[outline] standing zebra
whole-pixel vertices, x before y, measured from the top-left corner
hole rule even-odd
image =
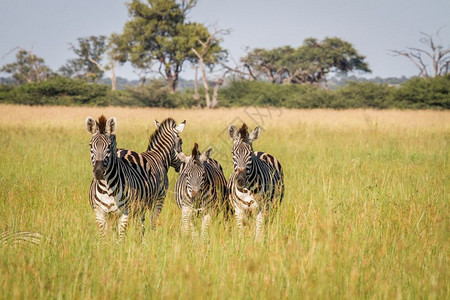
[[[274,157],[266,153],[253,151],[252,143],[260,136],[261,129],[258,125],[249,135],[247,124],[243,124],[239,130],[233,125],[229,125],[228,132],[229,136],[233,141],[233,146],[232,150],[234,171],[231,175],[228,182],[228,187],[230,194],[230,200],[234,208],[236,220],[240,231],[240,236],[243,236],[243,228],[248,212],[256,213],[256,230],[255,239],[259,241],[262,237],[263,224],[265,215],[271,208],[276,208],[277,204],[281,203],[284,193],[284,186],[283,173],[281,165]]]
[[[174,168],[177,173],[180,170],[181,162],[175,150],[176,141],[181,140],[178,134],[183,131],[186,123],[186,120],[177,125],[175,121],[171,118],[168,118],[160,123],[155,119],[156,131],[150,136],[149,144],[146,152],[141,153],[147,162],[147,174],[151,190],[151,198],[149,199],[151,207],[153,208],[151,220],[152,228],[155,228],[157,220],[162,209],[169,182],[167,174],[170,167]]]
[[[87,131],[92,134],[90,145],[90,154],[94,177],[91,183],[89,199],[96,216],[96,221],[99,227],[101,237],[103,238],[107,229],[107,214],[113,214],[119,217],[118,227],[119,241],[123,239],[128,223],[129,215],[137,213],[142,215],[142,221],[144,221],[146,203],[149,201],[151,193],[147,172],[147,163],[145,158],[141,155],[135,152],[127,150],[117,150],[115,134],[117,123],[115,117],[108,120],[102,115],[97,122],[93,118],[88,117],[85,122]]]
[[[208,236],[208,229],[212,212],[216,213],[222,208],[227,209],[227,183],[221,165],[215,160],[210,157],[212,151],[211,147],[202,154],[198,150],[198,145],[196,142],[192,150],[192,155],[188,156],[181,152],[181,147],[177,147],[177,155],[183,163],[175,188],[175,196],[177,205],[182,211],[182,225],[181,229],[183,233],[188,233],[190,230],[195,237],[197,231],[193,228],[192,219],[193,215],[201,212],[203,215],[202,220],[201,235],[205,240]]]

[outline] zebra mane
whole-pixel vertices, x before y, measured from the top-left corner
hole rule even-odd
[[[103,115],[102,114],[99,118],[99,120],[97,124],[99,129],[99,133],[104,134],[106,131],[106,126],[107,120],[105,116]]]
[[[192,151],[192,159],[197,160],[197,158],[200,154],[200,152],[198,150],[198,145],[199,144],[195,143],[193,148]]]
[[[148,146],[147,151],[149,151],[153,149],[155,145],[159,142],[161,136],[165,133],[167,128],[171,128],[175,127],[176,123],[175,120],[169,117],[163,121],[162,121],[160,125],[150,137]]]
[[[244,123],[241,128],[240,128],[238,132],[240,136],[240,139],[245,140],[247,140],[248,136],[249,136],[248,129],[247,125]]]

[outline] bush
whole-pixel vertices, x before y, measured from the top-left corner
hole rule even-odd
[[[450,74],[449,75],[432,78],[413,78],[402,84],[400,88],[396,90],[392,93],[392,101],[395,107],[404,108],[422,109],[426,108],[439,109],[450,109]]]
[[[412,78],[398,87],[369,82],[350,82],[339,89],[333,90],[327,90],[318,86],[308,85],[296,85],[292,84],[282,85],[259,81],[233,81],[219,89],[219,106],[266,106],[296,108],[331,108],[335,109],[358,108],[374,108],[381,109],[390,108],[413,109],[450,109],[450,75],[440,77],[423,79],[419,78]],[[153,80],[143,86],[129,87],[125,90],[111,91],[109,86],[101,84],[91,84],[81,80],[62,77],[56,77],[40,83],[29,83],[17,86],[0,84],[0,102],[34,105],[54,105],[143,106],[172,108],[177,107],[203,107],[205,102],[203,89],[199,90],[200,99],[194,100],[192,89],[187,89],[183,92],[172,93],[165,82],[161,80]]]
[[[173,108],[176,107],[190,107],[194,106],[199,105],[198,101],[194,100],[191,93],[182,93],[180,92],[172,93],[167,83],[161,80],[151,80],[148,84],[143,86],[129,87],[127,89],[127,94],[130,99],[130,102],[136,104],[140,106],[159,107]]]
[[[359,108],[374,108],[381,109],[392,108],[415,109],[450,109],[450,75],[441,77],[421,79],[417,78],[410,79],[402,85],[397,87],[388,85],[369,82],[350,82],[336,90],[326,90],[318,86],[306,85],[277,85],[260,81],[233,81],[220,91],[221,106],[281,106],[291,108],[331,108],[336,109]]]
[[[309,85],[277,85],[266,82],[258,81],[233,81],[229,84],[220,90],[220,104],[224,106],[273,106],[277,107],[284,106],[294,108],[311,108],[318,107],[318,102],[315,100],[320,100],[322,91],[317,87]]]
[[[174,107],[173,103],[169,100],[169,96],[170,92],[169,87],[161,80],[154,80],[145,85],[141,85],[133,87],[127,87],[127,91],[130,98],[131,98],[132,102],[139,103],[140,106],[161,107]]]
[[[368,82],[350,82],[341,88],[330,92],[333,94],[333,99],[329,107],[332,108],[374,108],[383,109],[391,107],[391,94],[394,88],[387,85]]]
[[[14,88],[12,85],[6,84],[0,84],[0,103],[7,103],[11,96],[10,97],[12,90],[13,92]]]
[[[108,91],[108,87],[104,85],[90,84],[84,81],[77,79],[71,79],[63,77],[55,77],[46,81],[37,83],[36,82],[24,84],[17,87],[10,91],[5,102],[32,105],[85,105],[87,104],[92,105],[96,104],[97,99],[106,96]]]

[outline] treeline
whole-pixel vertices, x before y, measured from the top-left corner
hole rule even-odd
[[[98,105],[168,107],[205,107],[213,109],[219,106],[266,106],[300,108],[370,108],[449,109],[449,90],[450,50],[440,42],[439,31],[433,36],[424,33],[421,41],[425,48],[421,49],[411,48],[407,51],[390,51],[395,55],[407,57],[419,68],[419,78],[395,80],[395,78],[364,82],[357,78],[353,83],[347,75],[357,72],[370,73],[370,68],[365,56],[359,53],[352,43],[337,37],[327,37],[320,39],[309,37],[301,42],[293,39],[295,46],[287,45],[270,48],[249,48],[244,56],[231,64],[228,50],[223,47],[223,39],[231,31],[207,26],[189,19],[188,14],[196,5],[198,1],[163,0],[134,0],[126,5],[130,17],[120,32],[97,36],[79,37],[76,43],[69,45],[74,54],[56,71],[45,64],[45,60],[33,53],[33,49],[16,48],[16,61],[1,66],[0,71],[10,74],[11,78],[4,83],[0,77],[0,102],[34,105]],[[129,63],[139,77],[138,86],[130,86],[116,74],[116,67]],[[195,68],[194,89],[182,84],[180,74],[189,65]],[[149,80],[150,74],[160,74],[162,80]],[[197,73],[200,73],[202,87],[198,88]],[[107,85],[101,80],[108,80],[112,85]]]
[[[331,108],[335,109],[358,108],[367,108],[386,109],[390,108],[409,109],[450,109],[450,75],[431,78],[413,78],[399,85],[380,84],[369,82],[349,82],[341,88],[330,90],[311,85],[275,85],[257,81],[235,81],[221,91],[222,100],[221,105],[228,106],[244,106],[248,105],[296,108]]]
[[[230,107],[237,106],[266,106],[296,108],[331,108],[335,109],[358,108],[368,108],[385,109],[389,108],[410,109],[450,109],[450,74],[433,78],[413,78],[399,85],[392,85],[367,82],[350,82],[340,88],[332,90],[322,88],[316,85],[301,85],[285,84],[277,85],[262,81],[237,80],[231,81],[219,89],[218,99],[220,106]],[[124,90],[111,91],[109,85],[89,83],[83,80],[58,76],[42,82],[32,82],[16,86],[7,84],[0,84],[0,103],[9,103],[30,105],[103,106],[120,106],[165,107],[169,108],[182,107],[201,107],[205,104],[204,91],[200,90],[196,97],[192,89],[187,89],[183,91],[173,92],[166,82],[162,80],[153,80],[146,84],[133,87],[129,86]]]

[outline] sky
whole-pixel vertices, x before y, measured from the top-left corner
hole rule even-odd
[[[450,45],[450,0],[198,0],[197,6],[193,8],[189,15],[189,21],[202,23],[212,29],[230,29],[230,34],[223,37],[223,47],[230,52],[229,65],[233,66],[245,55],[248,48],[264,48],[268,49],[289,45],[298,48],[307,37],[321,39],[328,37],[338,37],[351,43],[360,55],[364,55],[373,73],[365,77],[410,77],[418,74],[418,69],[405,57],[393,56],[389,50],[402,50],[408,47],[426,48],[419,41],[421,32],[433,35],[440,29],[441,44],[448,49]],[[125,3],[130,1],[118,0],[0,0],[0,67],[15,60],[15,48],[33,49],[34,54],[44,59],[46,64],[56,71],[68,60],[75,57],[73,51],[69,49],[71,43],[77,45],[77,38],[95,35],[108,35],[114,32],[120,33],[129,17]],[[116,70],[116,75],[129,79],[139,78],[128,64]],[[193,75],[192,68],[186,63],[181,78],[192,79]],[[0,72],[0,76],[9,76]]]

